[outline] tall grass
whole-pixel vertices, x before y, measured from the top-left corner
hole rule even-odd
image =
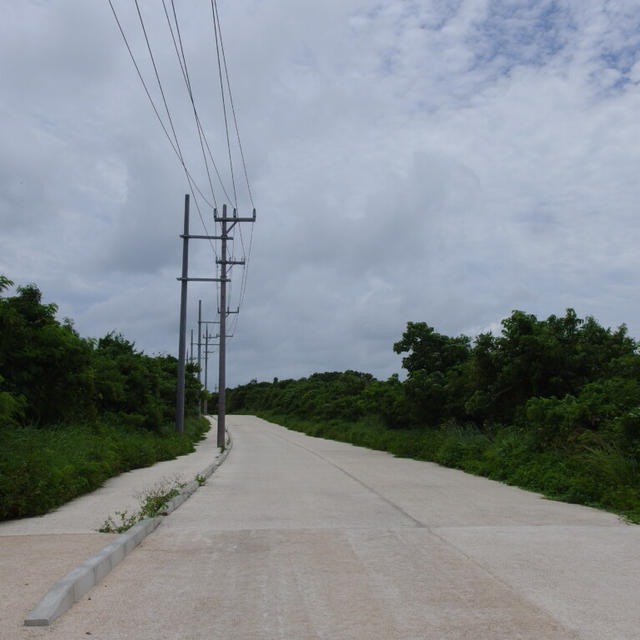
[[[187,418],[184,433],[178,434],[167,429],[158,433],[120,425],[101,422],[96,424],[64,425],[42,429],[30,427],[0,429],[0,520],[40,515],[78,496],[100,487],[108,478],[131,469],[148,466],[160,460],[170,459],[194,451],[194,443],[201,439],[210,426],[204,418]]]

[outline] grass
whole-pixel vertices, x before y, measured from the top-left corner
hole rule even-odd
[[[515,427],[501,427],[488,434],[471,427],[447,423],[436,429],[421,429],[399,430],[385,428],[379,419],[373,417],[351,422],[336,420],[328,421],[310,420],[260,411],[260,417],[307,434],[389,452],[397,456],[429,461],[493,479],[540,493],[549,498],[598,508],[613,512],[634,523],[640,523],[640,464],[615,447],[604,443],[573,443],[563,448],[539,450],[528,433]]]
[[[0,429],[0,520],[41,515],[76,497],[100,487],[109,478],[129,470],[152,465],[157,461],[170,459],[194,451],[194,443],[202,439],[210,425],[204,418],[190,418],[185,421],[185,431],[181,435],[169,430],[158,433],[116,424],[101,423],[85,425],[63,425],[41,429],[30,427]]]
[[[108,516],[98,531],[102,533],[123,533],[146,518],[155,518],[166,514],[166,509],[169,501],[179,494],[180,490],[187,484],[178,476],[171,478],[164,478],[138,496],[140,507],[136,512],[130,514],[126,511],[116,511],[114,516]]]

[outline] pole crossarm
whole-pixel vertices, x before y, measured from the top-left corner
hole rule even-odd
[[[188,235],[180,234],[180,237],[184,239],[198,239],[217,240],[221,240],[222,238],[221,236],[199,235]],[[228,240],[233,240],[233,238],[231,237],[227,237]]]
[[[251,217],[238,217],[236,213],[236,209],[234,209],[233,216],[229,217],[226,216],[226,204],[223,208],[223,216],[218,216],[217,209],[218,208],[214,209],[214,221],[219,222],[223,221],[236,223],[237,222],[256,222],[256,210],[254,207]]]
[[[211,278],[189,277],[178,277],[177,280],[184,282],[196,281],[211,282],[230,282],[229,278],[224,279],[220,278]]]
[[[220,259],[220,258],[216,260],[216,263],[220,265],[243,265],[245,264],[245,260],[228,260]]]

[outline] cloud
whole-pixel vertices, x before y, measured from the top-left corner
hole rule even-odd
[[[257,210],[246,296],[229,345],[229,382],[301,376],[322,370],[357,369],[385,377],[400,369],[400,359],[391,351],[408,321],[426,321],[442,333],[476,335],[518,308],[543,316],[572,307],[611,326],[627,322],[633,335],[640,335],[634,277],[639,268],[637,215],[639,150],[640,12],[635,2],[464,0],[446,2],[330,0],[320,3],[239,1],[219,3],[237,115]],[[35,281],[84,334],[98,337],[115,328],[149,352],[176,352],[183,197],[187,189],[185,175],[148,102],[108,7],[62,1],[53,6],[38,2],[12,3],[0,27],[1,116],[6,124],[0,133],[0,271],[20,283]],[[230,185],[208,4],[176,5],[198,109],[223,180]],[[210,199],[196,127],[161,7],[140,3],[185,161],[203,193]],[[133,6],[114,3],[162,118],[168,122]],[[188,322],[194,327],[198,298],[203,300],[207,319],[216,314],[215,285],[191,284]],[[216,257],[206,241],[191,243],[191,274],[213,275]],[[210,209],[197,191],[192,203],[192,230],[213,229]],[[241,212],[249,210],[237,148],[233,148]],[[238,257],[249,248],[249,228],[234,232]],[[241,268],[235,267],[231,308],[239,301]],[[226,200],[213,175],[219,203]]]

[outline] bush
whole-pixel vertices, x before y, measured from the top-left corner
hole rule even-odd
[[[181,434],[171,432],[155,433],[116,424],[103,422],[87,425],[58,426],[47,429],[28,427],[13,429],[0,429],[0,520],[40,515],[78,496],[98,488],[110,477],[131,469],[150,465],[160,460],[170,459],[193,451],[195,442],[201,439],[210,426],[204,418],[190,418],[185,421],[185,432]]]

